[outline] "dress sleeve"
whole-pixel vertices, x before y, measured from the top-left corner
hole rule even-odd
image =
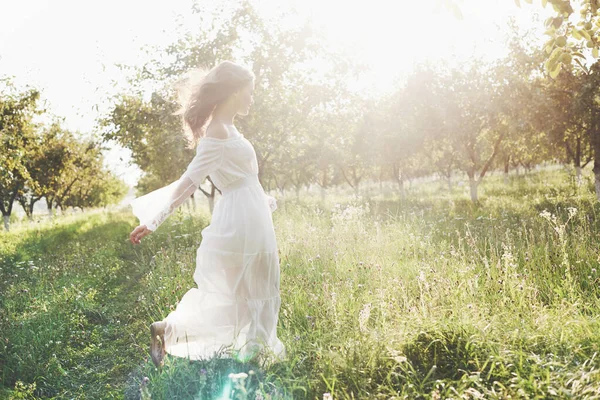
[[[196,154],[181,177],[177,180],[168,185],[149,193],[134,199],[130,202],[133,213],[139,220],[141,225],[145,225],[149,230],[154,231],[186,200],[192,195],[209,174],[218,169],[222,163],[223,146],[220,144],[201,140],[196,150]]]

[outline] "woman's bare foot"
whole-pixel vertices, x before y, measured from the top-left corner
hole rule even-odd
[[[165,329],[166,325],[166,321],[159,321],[151,324],[150,328],[152,340],[151,341],[150,351],[152,360],[155,366],[159,367],[163,365],[163,360],[166,353],[165,349],[164,336]]]

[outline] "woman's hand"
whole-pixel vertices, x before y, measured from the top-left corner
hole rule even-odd
[[[142,238],[149,234],[153,232],[153,231],[148,229],[145,225],[139,225],[131,232],[130,237],[130,241],[134,244],[138,244],[140,243]]]

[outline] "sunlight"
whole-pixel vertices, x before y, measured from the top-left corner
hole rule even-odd
[[[41,0],[25,9],[17,3],[9,3],[7,12],[0,15],[0,71],[17,76],[17,82],[34,84],[43,88],[43,95],[48,100],[49,109],[66,118],[66,124],[70,129],[89,132],[94,129],[96,116],[107,111],[106,96],[125,86],[125,75],[114,64],[139,65],[145,61],[140,46],[163,46],[176,40],[179,22],[185,30],[198,32],[198,15],[189,12],[191,0],[183,0],[148,6],[140,1],[119,3],[114,0],[84,6],[71,0],[66,0],[56,4]],[[323,43],[328,47],[338,49],[371,67],[359,76],[349,78],[348,87],[369,96],[392,91],[395,82],[408,75],[416,63],[427,61],[460,64],[475,56],[490,59],[498,58],[506,53],[501,33],[509,16],[515,16],[520,26],[543,31],[543,23],[532,22],[532,15],[550,13],[550,7],[524,5],[519,9],[512,0],[456,0],[464,17],[461,21],[448,9],[438,4],[441,0],[346,2],[339,0],[254,0],[253,4],[260,13],[283,29],[300,24],[307,17],[323,30]],[[135,167],[127,164],[129,156],[120,150],[109,154],[112,163],[132,185],[140,175]],[[206,16],[216,9],[233,10],[240,2],[236,0],[201,2]],[[317,61],[311,64],[317,71],[324,71],[325,67]],[[92,20],[85,17],[92,12],[96,17]],[[110,19],[112,29],[104,29]],[[539,33],[540,43],[546,39]],[[299,15],[290,14],[293,8]],[[287,10],[288,15],[280,17]]]
[[[383,0],[356,3],[337,0],[326,1],[316,0],[287,0],[286,6],[296,8],[301,15],[310,18],[325,31],[325,41],[332,46],[345,49],[359,60],[371,66],[372,71],[357,81],[348,82],[357,90],[367,90],[372,87],[377,93],[389,90],[394,80],[409,73],[417,63],[426,61],[459,64],[475,56],[490,60],[502,57],[507,51],[502,38],[508,18],[513,15],[521,28],[540,31],[544,25],[532,18],[538,14],[544,15],[550,12],[539,7],[518,8],[511,0],[471,0],[457,1],[463,18],[459,19],[451,10],[440,4],[440,0],[413,1],[409,0],[394,2]],[[266,13],[277,11],[267,5],[273,5],[273,1],[263,0],[258,2]]]

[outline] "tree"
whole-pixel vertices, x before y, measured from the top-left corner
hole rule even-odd
[[[31,220],[33,216],[33,209],[36,202],[49,194],[49,190],[63,171],[66,164],[69,158],[69,146],[74,140],[71,133],[64,130],[58,121],[54,121],[47,127],[40,127],[40,133],[36,135],[34,148],[35,150],[27,161],[25,166],[31,178],[29,182],[17,196],[16,199],[21,205],[29,219]],[[50,210],[52,203],[47,201]]]
[[[595,0],[541,0],[541,4],[545,8],[549,3],[556,14],[546,19],[544,23],[547,29],[545,33],[549,38],[544,47],[547,57],[545,64],[545,70],[552,78],[556,78],[562,68],[570,69],[573,64],[587,72],[586,59],[590,56],[598,60],[600,43],[599,37],[600,21],[599,3]],[[520,7],[520,0],[515,0],[516,4]],[[533,0],[524,0],[531,4]],[[575,13],[576,8],[580,13]]]
[[[42,112],[37,105],[40,95],[39,90],[29,89],[19,93],[9,79],[4,79],[2,83],[4,84],[3,92],[0,98],[0,145],[3,150],[0,154],[0,210],[3,216],[5,230],[9,231],[9,221],[15,199],[22,193],[26,185],[36,186],[28,170],[27,166],[38,151],[36,138],[34,133],[35,125],[33,121],[33,116]]]
[[[552,143],[564,149],[565,153],[561,158],[567,163],[572,164],[576,171],[577,181],[581,180],[581,169],[591,162],[593,157],[589,134],[586,130],[586,126],[589,126],[589,118],[585,118],[590,112],[587,101],[583,98],[583,76],[565,68],[555,80],[545,82],[546,103],[542,106],[546,110],[544,121],[548,138]]]
[[[508,128],[505,118],[500,114],[499,105],[500,92],[494,81],[496,72],[480,63],[474,63],[465,70],[454,69],[445,74],[438,77],[437,87],[434,93],[438,98],[436,105],[440,106],[442,111],[445,129],[441,132],[456,152],[456,164],[459,169],[466,173],[469,178],[471,201],[478,202],[478,188],[495,159],[502,141],[507,136]]]
[[[211,68],[221,61],[226,59],[235,60],[250,67],[256,76],[253,112],[241,120],[238,127],[247,137],[251,137],[256,150],[261,181],[273,179],[269,172],[277,154],[286,148],[295,131],[306,131],[312,110],[321,102],[324,92],[317,83],[310,81],[310,76],[301,65],[315,55],[321,47],[319,43],[311,38],[312,32],[309,25],[283,31],[276,25],[265,23],[248,2],[244,2],[214,30],[202,30],[197,34],[186,35],[162,51],[155,51],[160,55],[139,69],[133,79],[131,93],[117,97],[113,111],[103,119],[105,140],[115,140],[121,145],[131,150],[133,159],[146,174],[138,188],[143,191],[150,191],[150,185],[161,186],[169,180],[161,171],[177,174],[193,156],[184,152],[180,143],[174,143],[176,136],[182,138],[179,120],[171,114],[177,108],[172,86],[183,74],[196,67]],[[143,101],[142,86],[154,87],[154,94],[150,103]],[[209,191],[199,188],[209,199],[209,205],[214,201],[215,189],[214,184]],[[205,22],[199,13],[200,25]],[[175,158],[179,163],[167,158]]]
[[[372,111],[375,117],[373,140],[377,150],[371,156],[375,163],[380,169],[380,179],[387,175],[397,185],[402,199],[405,195],[405,185],[406,180],[417,176],[425,163],[421,153],[428,132],[422,128],[427,129],[422,122],[436,123],[425,118],[425,112],[426,103],[420,101],[427,95],[425,87],[419,82],[421,70],[418,70],[408,78],[406,85],[391,95],[383,98],[377,103]],[[411,89],[417,89],[414,93]],[[432,149],[428,148],[428,152]]]
[[[84,179],[78,181],[68,197],[66,199],[63,204],[68,207],[79,208],[83,211],[87,207],[105,207],[110,204],[114,204],[123,198],[127,194],[128,188],[127,184],[113,175],[110,171],[105,170],[102,166],[102,158],[95,159],[98,163],[84,175]]]

